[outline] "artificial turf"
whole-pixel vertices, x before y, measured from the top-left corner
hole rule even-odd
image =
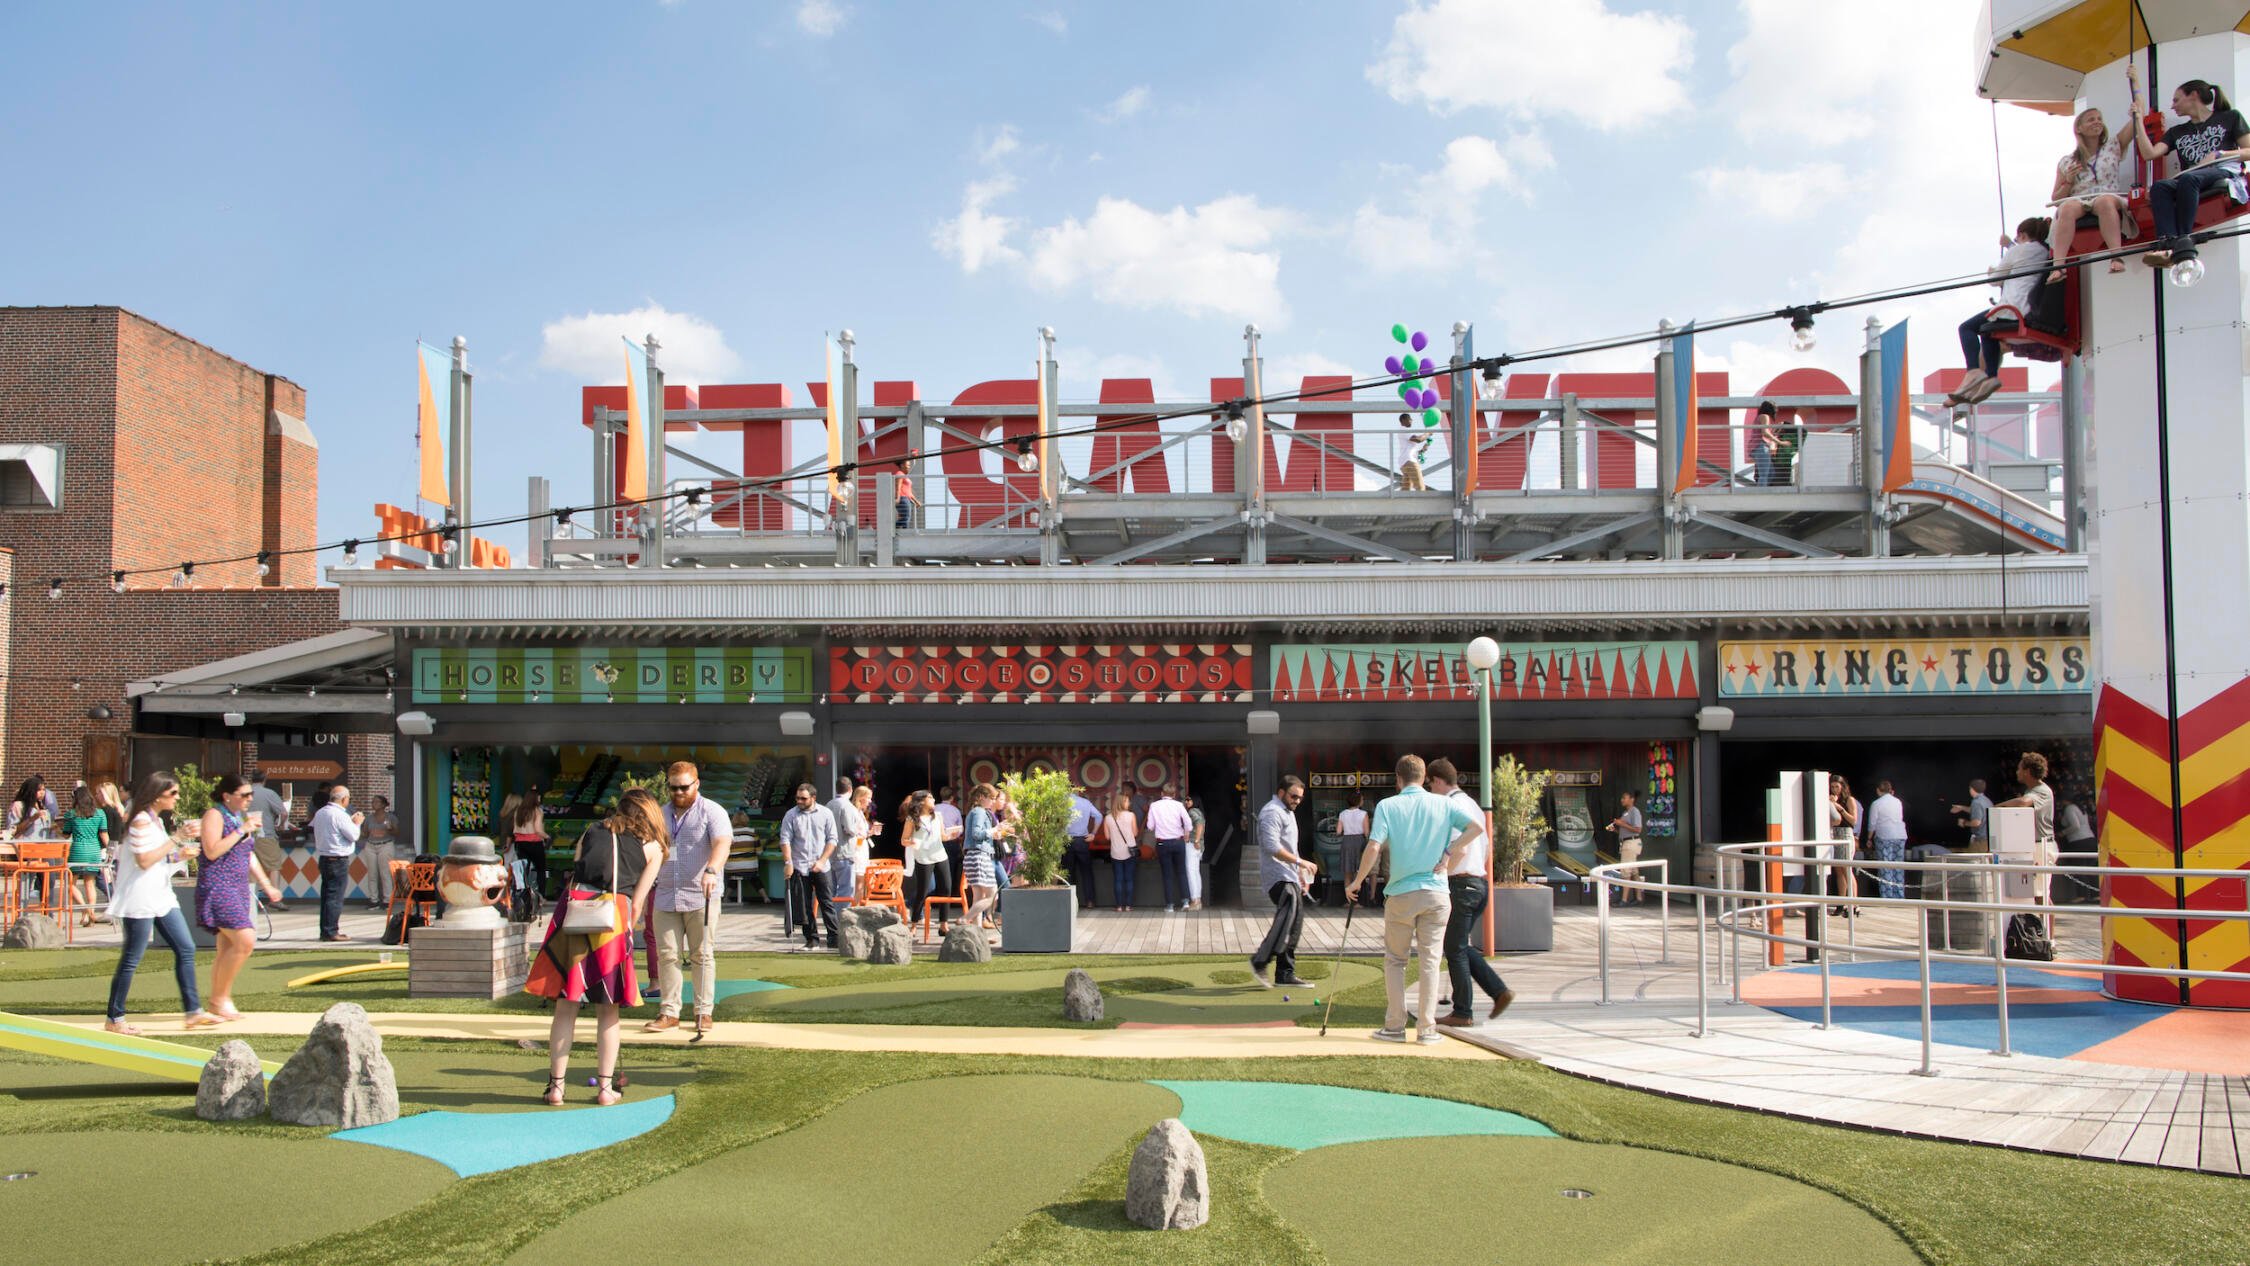
[[[1307,1082],[1448,1099],[1518,1113],[1581,1142],[1618,1143],[1728,1163],[1809,1183],[1868,1211],[1931,1262],[2214,1263],[2250,1261],[2250,1184],[2237,1179],[1900,1138],[1695,1105],[1591,1083],[1523,1062],[1314,1057],[1244,1060],[1139,1060],[791,1051],[704,1047],[626,1051],[625,1068],[692,1067],[665,1126],[617,1147],[453,1182],[438,1196],[360,1229],[321,1232],[293,1198],[244,1198],[233,1207],[237,1219],[268,1220],[305,1240],[242,1261],[370,1265],[427,1261],[439,1243],[448,1262],[501,1262],[574,1214],[809,1123],[867,1090],[929,1077],[1055,1074],[1112,1081],[1207,1079]],[[1204,1141],[1215,1199],[1212,1224],[1189,1234],[1127,1231],[1120,1208],[1127,1140],[1104,1140],[1106,1158],[1063,1176],[1061,1192],[984,1247],[984,1260],[1054,1262],[1323,1261],[1314,1238],[1266,1204],[1270,1169],[1295,1153],[1212,1138]],[[260,1122],[220,1127],[194,1121],[180,1095],[119,1092],[115,1075],[0,1052],[0,1156],[18,1154],[22,1136],[125,1130],[171,1136],[303,1139],[317,1132]],[[849,1144],[862,1163],[858,1185],[834,1190],[815,1207],[769,1208],[775,1217],[828,1218],[833,1248],[858,1259],[850,1217],[865,1218],[897,1172],[925,1166],[953,1175],[965,1200],[980,1195],[991,1150],[951,1152],[899,1133],[911,1124],[895,1122]],[[544,1055],[495,1044],[393,1040],[385,1045],[395,1064],[424,1055],[436,1069],[487,1070],[456,1084],[536,1093]],[[1488,1191],[1457,1206],[1438,1202],[1442,1175],[1415,1189],[1419,1209],[1487,1225],[1506,1215],[1519,1183],[1547,1175],[1505,1166]],[[53,1189],[13,1209],[9,1185],[0,1185],[0,1243],[20,1244],[18,1227],[54,1218]],[[1852,1260],[1821,1245],[1737,1239],[1740,1251]],[[1068,1132],[1068,1113],[1048,1110],[1023,1135]],[[1660,1194],[1683,1208],[1699,1202],[1698,1189],[1670,1187]],[[49,1086],[4,1097],[43,1064]],[[1360,1209],[1371,1220],[1400,1218],[1394,1205]],[[734,1197],[760,1203],[764,1174]],[[71,1074],[89,1083],[86,1094],[59,1093]],[[73,1186],[72,1199],[82,1203],[107,1186]],[[87,1261],[83,1235],[63,1262]],[[573,1072],[587,1072],[591,1057],[582,1042]]]
[[[796,1129],[752,1144],[573,1216],[518,1251],[510,1262],[620,1261],[646,1251],[653,1227],[672,1245],[722,1247],[730,1260],[772,1262],[820,1260],[847,1246],[850,1260],[964,1263],[1031,1213],[1068,1193],[1080,1176],[1178,1107],[1172,1095],[1151,1085],[1082,1078],[1018,1074],[921,1080],[892,1085],[858,1095]]]
[[[1912,1266],[1917,1256],[1890,1228],[1861,1208],[1812,1186],[1734,1165],[1639,1148],[1540,1138],[1455,1136],[1365,1142],[1301,1152],[1271,1169],[1264,1184],[1267,1201],[1338,1266],[1406,1262],[1427,1266],[1545,1266],[1559,1262],[1600,1266],[1738,1266],[1748,1254],[1791,1261],[1811,1252],[1851,1266]],[[1387,1211],[1419,1208],[1430,1216],[1388,1216]]]

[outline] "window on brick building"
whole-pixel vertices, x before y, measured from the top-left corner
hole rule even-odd
[[[59,508],[62,488],[63,448],[57,444],[0,444],[0,508],[49,509]]]

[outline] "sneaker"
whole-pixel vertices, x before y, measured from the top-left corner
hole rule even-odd
[[[1494,998],[1488,1015],[1488,1019],[1496,1019],[1516,1000],[1516,993],[1511,990],[1504,990],[1501,994]]]
[[[1947,397],[1948,402],[1958,404],[1968,402],[1969,394],[1984,382],[1993,377],[1978,367],[1970,369],[1967,374]]]
[[[1375,1040],[1397,1043],[1403,1043],[1408,1041],[1404,1029],[1382,1028],[1374,1031],[1371,1035]]]
[[[2141,261],[2153,268],[2160,268],[2167,267],[2172,261],[2172,253],[2167,249],[2155,249],[2143,254]]]
[[[1280,986],[1313,989],[1318,987],[1316,983],[1302,979],[1294,975],[1290,975],[1279,979],[1275,982]]]
[[[1254,981],[1259,987],[1269,989],[1273,987],[1273,983],[1268,981],[1265,974],[1265,969],[1253,958],[1250,962],[1250,968]]]
[[[1442,1035],[1433,1028],[1422,1030],[1419,1034],[1417,1040],[1419,1044],[1427,1046],[1436,1045],[1444,1040]]]
[[[2001,380],[1996,376],[1988,376],[1973,387],[1963,393],[1964,402],[1972,404],[1981,403],[1999,390],[2001,386]]]
[[[680,1020],[675,1016],[662,1015],[646,1023],[642,1028],[643,1033],[656,1033],[680,1028]]]
[[[1473,1027],[1476,1023],[1473,1017],[1455,1014],[1449,1014],[1439,1017],[1436,1023],[1441,1026],[1448,1027]]]

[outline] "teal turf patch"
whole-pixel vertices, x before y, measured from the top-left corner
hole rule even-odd
[[[675,1100],[670,1094],[640,1102],[568,1111],[549,1109],[519,1113],[424,1112],[382,1124],[334,1132],[329,1138],[393,1149],[438,1162],[464,1178],[614,1145],[659,1127],[671,1116]]]
[[[1338,1144],[1405,1138],[1468,1135],[1556,1137],[1546,1126],[1517,1114],[1440,1099],[1301,1083],[1244,1081],[1153,1081],[1155,1085],[1171,1091],[1182,1101],[1181,1122],[1192,1131],[1255,1144],[1302,1150]]]

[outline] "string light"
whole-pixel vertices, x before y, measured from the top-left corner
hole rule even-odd
[[[114,593],[123,594],[127,589],[126,572],[121,569],[112,573],[112,581],[111,586]]]
[[[356,569],[359,565],[358,547],[360,543],[355,539],[347,539],[344,543],[344,552],[342,556],[342,567],[349,569]]]
[[[271,572],[270,560],[272,551],[266,550],[260,550],[256,557],[256,575],[262,579],[268,577]]]
[[[1035,472],[1038,468],[1038,458],[1033,449],[1033,438],[1026,436],[1017,441],[1018,452],[1017,465],[1025,473]]]
[[[174,574],[172,582],[175,587],[186,587],[192,583],[195,565],[191,560],[181,564]]]
[[[62,597],[64,581],[60,578],[55,578],[50,583],[48,595],[51,601],[58,600]]]

